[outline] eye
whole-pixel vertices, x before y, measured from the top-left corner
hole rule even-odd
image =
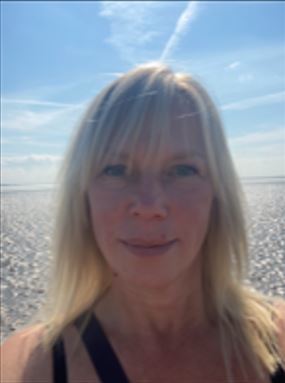
[[[102,172],[103,175],[115,177],[119,177],[125,175],[126,166],[121,164],[117,164],[119,165],[109,165],[104,168]]]
[[[197,167],[191,165],[185,164],[178,164],[180,165],[175,165],[170,171],[170,175],[186,177],[187,176],[197,175],[199,172],[197,168]]]

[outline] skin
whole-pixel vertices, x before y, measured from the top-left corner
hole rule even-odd
[[[135,153],[134,163],[135,181],[125,175],[124,170],[114,174],[114,168],[103,175],[99,172],[93,179],[88,191],[88,197],[94,234],[99,247],[114,274],[111,287],[99,304],[96,310],[98,316],[109,330],[113,329],[122,335],[122,339],[137,339],[151,348],[158,350],[163,349],[167,343],[171,350],[185,342],[185,331],[193,336],[200,330],[204,332],[207,328],[201,289],[201,267],[202,255],[200,251],[207,229],[213,197],[212,187],[209,178],[204,147],[198,124],[193,120],[191,126],[180,126],[162,143],[161,150],[146,160],[146,151],[147,135],[142,139]],[[147,239],[178,240],[166,254],[158,256],[139,257],[130,252],[120,240],[127,240],[134,237]],[[196,154],[186,158],[174,160],[173,154],[181,151]],[[111,165],[126,164],[125,160],[111,162]],[[188,166],[185,174],[180,165]]]

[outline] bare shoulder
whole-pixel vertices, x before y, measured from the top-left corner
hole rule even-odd
[[[44,329],[42,325],[34,325],[21,330],[17,331],[5,340],[5,341],[1,346],[1,382],[6,383],[36,383],[40,382],[44,383],[51,382],[51,354],[44,351],[41,343],[41,339]]]

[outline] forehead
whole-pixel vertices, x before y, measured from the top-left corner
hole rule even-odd
[[[181,159],[195,157],[200,157],[205,158],[205,149],[200,126],[197,120],[191,116],[182,115],[173,117],[172,121],[168,128],[161,128],[154,131],[155,127],[146,125],[142,129],[136,140],[131,136],[126,139],[123,143],[119,143],[112,148],[110,154],[114,160],[120,160],[143,163],[154,165],[169,159]],[[184,119],[183,124],[181,119]]]

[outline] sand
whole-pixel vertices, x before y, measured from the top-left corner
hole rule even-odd
[[[51,255],[49,249],[54,219],[55,206],[52,191],[14,191],[1,193],[1,333],[1,342],[11,333],[28,322],[40,306],[44,299],[50,268]],[[249,282],[258,290],[270,295],[277,295],[285,298],[285,182],[281,183],[248,184],[244,185],[249,207],[247,216],[250,247],[250,263]]]

